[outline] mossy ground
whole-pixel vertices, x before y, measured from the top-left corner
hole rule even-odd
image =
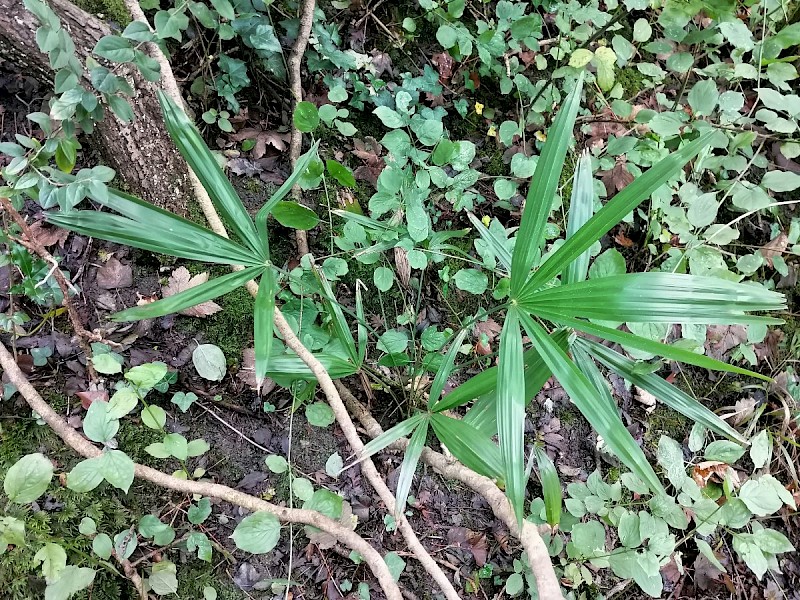
[[[81,8],[87,12],[98,16],[107,21],[113,21],[122,28],[126,27],[131,21],[131,16],[122,0],[71,0],[73,4]]]

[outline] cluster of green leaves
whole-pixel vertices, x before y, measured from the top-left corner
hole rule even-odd
[[[690,450],[701,453],[697,458],[712,462],[723,475],[722,483],[708,479],[702,475],[703,463],[695,467],[700,473],[699,481],[687,475],[687,466],[681,444],[663,435],[658,444],[657,461],[674,490],[674,498],[651,495],[647,485],[632,473],[626,472],[615,482],[606,484],[599,472],[593,472],[585,483],[572,483],[567,486],[568,497],[565,502],[569,517],[562,524],[561,530],[569,534],[564,563],[564,576],[576,590],[583,583],[592,584],[592,576],[582,563],[589,562],[593,567],[610,568],[617,577],[634,580],[641,589],[653,597],[660,597],[662,592],[661,567],[676,557],[675,551],[681,549],[675,532],[681,532],[681,544],[691,539],[697,550],[722,572],[726,571],[711,545],[721,534],[730,533],[733,540],[733,549],[761,580],[768,569],[778,569],[777,555],[794,551],[792,544],[778,531],[763,527],[755,518],[773,514],[785,505],[796,507],[791,494],[773,476],[760,471],[766,463],[772,446],[767,433],[763,431],[752,439],[749,455],[757,470],[741,487],[732,466],[746,453],[744,448],[727,440],[713,441],[704,448],[705,428],[695,426],[689,441]],[[609,547],[606,527],[615,530],[616,543]],[[562,543],[551,549],[553,555],[561,554]],[[536,521],[542,517],[534,513]]]
[[[608,323],[769,323],[777,320],[747,313],[751,311],[782,309],[783,296],[763,289],[713,278],[656,272],[608,276],[586,281],[592,245],[622,218],[633,210],[707,145],[712,132],[707,132],[666,157],[594,214],[594,196],[588,157],[581,160],[574,179],[567,239],[547,254],[542,254],[547,219],[561,174],[580,99],[583,80],[580,76],[551,128],[534,173],[513,252],[507,253],[503,239],[496,239],[489,229],[476,222],[481,237],[496,250],[498,262],[510,277],[506,317],[500,338],[499,364],[464,383],[442,399],[440,395],[466,330],[455,336],[432,384],[427,412],[412,416],[367,445],[365,456],[378,451],[401,436],[412,434],[398,485],[398,505],[402,508],[429,424],[443,443],[467,466],[504,482],[505,489],[518,517],[522,519],[526,482],[523,434],[526,405],[551,375],[557,378],[574,403],[617,457],[659,497],[666,497],[664,489],[640,447],[626,429],[595,360],[647,390],[689,418],[739,443],[744,441],[736,431],[700,403],[649,372],[645,373],[631,360],[601,344],[572,336],[567,341],[558,328],[582,332],[659,356],[707,368],[759,376],[686,349],[609,327]],[[482,399],[468,411],[464,421],[453,420],[441,413],[477,398]],[[523,353],[522,329],[534,345]],[[542,325],[542,320],[556,324],[550,335]],[[496,433],[499,439],[499,449],[490,439]]]
[[[12,241],[4,234],[0,234],[0,237],[5,238],[6,249],[0,256],[0,266],[11,265],[18,273],[21,278],[9,287],[9,293],[26,297],[41,306],[48,307],[59,306],[63,300],[63,293],[52,275],[54,267],[37,256],[32,255],[23,245]],[[70,277],[67,271],[61,270],[68,282]],[[21,317],[17,317],[17,324],[22,324],[18,322]]]

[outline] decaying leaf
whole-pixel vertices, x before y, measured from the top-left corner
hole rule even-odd
[[[169,278],[167,285],[163,287],[162,292],[164,297],[172,296],[178,293],[205,283],[209,276],[207,272],[202,273],[192,276],[185,267],[179,267],[173,271]],[[205,317],[216,313],[220,311],[221,307],[213,301],[208,301],[180,311],[180,314],[192,317]]]
[[[450,545],[467,550],[472,554],[477,566],[483,566],[486,562],[488,549],[486,536],[482,533],[471,530],[464,527],[453,527],[448,531],[447,538]]]
[[[609,170],[599,172],[608,196],[611,196],[620,191],[633,182],[634,177],[628,170],[626,164],[626,158],[624,154],[617,157],[614,167]]]
[[[718,483],[722,483],[730,467],[726,463],[719,461],[702,461],[692,468],[692,477],[699,487],[703,488],[707,486],[709,482]]]
[[[720,414],[721,418],[731,421],[734,425],[738,425],[748,420],[754,414],[756,403],[755,398],[749,397],[738,400],[735,404],[734,407],[727,412]]]
[[[289,132],[281,133],[274,131],[265,131],[260,129],[250,128],[245,128],[235,134],[231,135],[230,139],[237,142],[241,142],[245,140],[253,140],[255,144],[251,151],[251,155],[252,159],[258,159],[264,156],[267,150],[267,146],[270,146],[279,152],[282,152],[287,148],[285,147],[291,136]]]
[[[84,409],[88,410],[92,403],[97,400],[108,402],[109,396],[107,391],[99,390],[90,390],[86,391],[82,391],[75,393],[81,400],[81,404]]]
[[[242,363],[236,375],[236,377],[248,386],[252,391],[258,390],[255,375],[255,353],[254,348],[244,348],[242,356]],[[276,386],[275,382],[269,378],[265,378],[259,391],[262,396],[268,395]]]
[[[763,246],[760,251],[769,266],[773,268],[773,258],[782,254],[788,246],[788,235],[782,232],[778,236]]]
[[[112,256],[97,270],[96,279],[97,285],[102,289],[113,289],[130,287],[133,283],[132,269],[130,265],[122,264],[116,257]]]
[[[37,221],[30,225],[30,230],[33,237],[45,247],[49,247],[58,244],[58,246],[63,248],[66,240],[69,234],[68,230],[55,227],[46,226],[43,221]]]
[[[394,259],[398,278],[403,287],[408,287],[411,273],[411,268],[408,259],[408,254],[406,250],[398,246],[394,247]]]
[[[712,325],[707,327],[706,346],[710,357],[720,360],[724,360],[728,352],[733,348],[747,341],[747,330],[745,326],[739,325]]]
[[[648,391],[638,387],[635,387],[635,396],[636,400],[644,406],[647,413],[650,413],[654,411],[656,407],[657,401],[656,397]]]

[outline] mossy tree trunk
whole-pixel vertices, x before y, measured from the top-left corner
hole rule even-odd
[[[134,115],[133,122],[126,124],[118,119],[107,108],[106,117],[96,126],[89,143],[99,152],[105,163],[116,171],[127,190],[158,206],[185,215],[190,189],[185,162],[176,151],[164,127],[156,94],[156,86],[142,78],[134,68],[126,69],[117,72],[128,79],[136,93],[129,99]],[[0,0],[0,56],[46,84],[52,86],[53,76],[47,56],[40,51],[36,43],[35,34],[39,24],[36,18],[24,8],[22,0]],[[83,64],[100,38],[112,32],[107,24],[65,0],[47,0],[50,6],[60,18],[63,26],[72,36],[77,57]]]

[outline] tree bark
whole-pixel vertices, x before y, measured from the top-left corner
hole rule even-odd
[[[128,191],[162,208],[185,215],[190,189],[186,164],[174,147],[164,127],[156,94],[157,87],[140,76],[135,67],[122,65],[116,72],[127,79],[134,89],[134,96],[128,99],[134,114],[134,120],[127,124],[120,121],[106,106],[106,116],[96,126],[89,140],[107,165],[114,169]],[[39,24],[36,18],[25,9],[21,0],[0,0],[0,56],[47,85],[52,85],[53,76],[47,56],[40,51],[34,38]],[[61,19],[62,27],[70,33],[75,44],[76,55],[83,64],[100,38],[112,32],[107,24],[65,0],[49,0],[49,5]],[[87,73],[84,82],[89,82]]]

